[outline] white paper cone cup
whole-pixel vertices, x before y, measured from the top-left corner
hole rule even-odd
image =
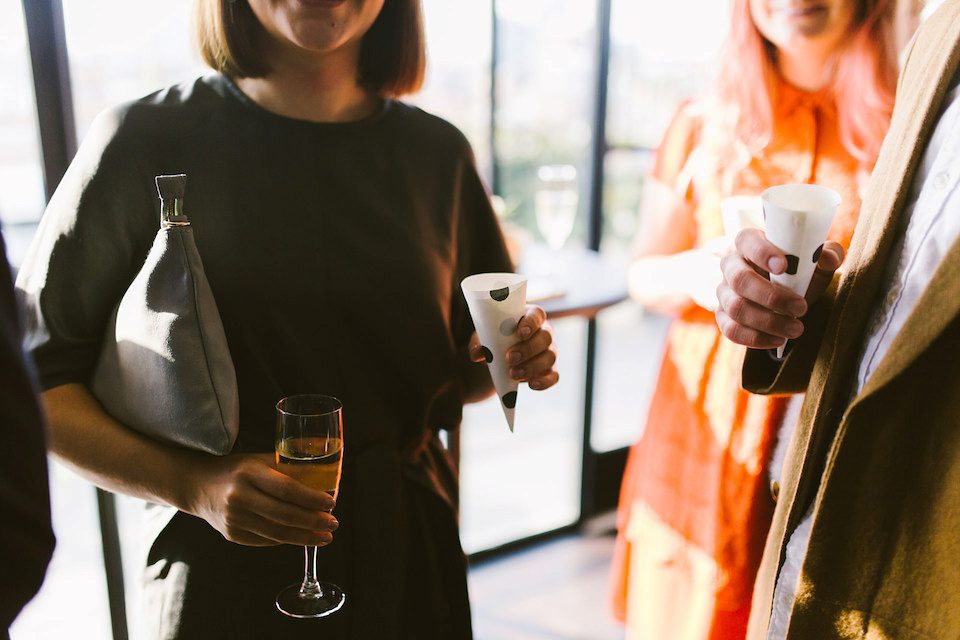
[[[756,195],[738,195],[721,199],[721,211],[725,234],[732,243],[740,231],[746,228],[754,228],[763,229],[763,213],[761,201],[761,197]]]
[[[764,218],[764,228],[767,239],[786,254],[788,263],[787,270],[783,274],[771,275],[771,280],[787,287],[799,295],[805,295],[818,261],[841,196],[831,189],[817,185],[805,184],[788,184],[768,188],[761,195]],[[778,348],[778,357],[782,357],[784,346]]]
[[[509,427],[513,431],[518,382],[509,376],[510,365],[506,361],[506,351],[518,341],[517,327],[525,312],[526,306],[526,279],[521,275],[510,273],[486,273],[469,276],[461,282],[461,287],[480,340],[484,348],[489,369]]]

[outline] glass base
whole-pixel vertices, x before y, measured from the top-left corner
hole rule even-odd
[[[331,583],[319,583],[319,592],[315,595],[301,595],[301,584],[293,584],[283,589],[276,598],[276,603],[278,610],[287,615],[296,618],[317,618],[329,615],[340,609],[345,601],[345,595],[342,589]]]

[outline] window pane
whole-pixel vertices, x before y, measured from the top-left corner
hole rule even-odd
[[[460,129],[468,138],[476,156],[478,166],[489,184],[491,176],[490,137],[490,80],[492,8],[490,0],[422,0],[427,44],[427,72],[423,89],[418,93],[405,99],[448,120]]]
[[[24,609],[11,627],[11,640],[51,640],[67,638],[82,640],[111,637],[110,621],[97,515],[96,495],[92,487],[62,466],[51,462],[50,475],[53,524],[57,540],[55,550],[40,592]]]
[[[506,220],[536,240],[544,240],[549,229],[538,229],[534,205],[538,184],[538,169],[544,165],[572,165],[576,171],[576,187],[579,193],[572,243],[583,245],[587,224],[588,189],[596,63],[596,1],[552,0],[499,0],[498,5],[498,48],[496,66],[496,91],[495,136],[499,167],[499,195],[503,197]]]
[[[647,313],[634,301],[626,301],[599,314],[597,318],[597,345],[591,445],[595,451],[607,451],[627,446],[636,440],[644,423],[651,393],[659,370],[665,319]],[[649,150],[614,149],[605,156],[604,222],[601,250],[606,259],[617,265],[622,273],[626,273],[630,258],[630,245],[636,232],[637,214],[645,176],[653,156]]]
[[[544,165],[570,165],[575,169],[570,183],[580,194],[571,244],[582,244],[586,226],[586,198],[595,78],[596,2],[577,2],[570,0],[497,0],[497,23],[495,135],[497,196],[501,197],[504,226],[520,257],[525,243],[543,240],[545,235],[537,226],[534,205],[538,188],[537,170]],[[465,548],[469,553],[573,523],[579,515],[586,323],[578,318],[555,321],[555,337],[561,356],[561,382],[546,392],[519,391],[515,434],[507,431],[497,399],[467,409],[462,436],[462,535]],[[540,285],[531,279],[530,292]]]
[[[78,137],[82,138],[95,114],[119,102],[134,99],[167,85],[188,79],[206,71],[191,46],[190,11],[194,0],[168,0],[162,3],[128,2],[124,0],[70,0],[63,3],[65,29]],[[66,637],[82,639],[110,638],[110,623],[95,491],[90,484],[62,466],[51,464],[51,499],[57,546],[41,591],[18,618],[11,631],[12,640],[52,640]],[[0,4],[0,53],[3,57],[1,128],[5,140],[25,141],[21,144],[0,146],[0,210],[8,210],[4,197],[36,192],[35,204],[13,208],[36,221],[43,207],[42,173],[40,169],[32,79],[7,78],[11,71],[30,73],[24,32],[7,34],[11,28],[23,29],[22,14],[8,20],[6,13],[21,6],[19,2]],[[143,552],[141,516],[143,502],[127,497],[117,496],[126,590],[126,601],[131,637],[136,637]],[[16,151],[20,173],[8,179],[7,150]],[[14,106],[29,113],[25,119],[11,122],[8,113]],[[17,247],[24,248],[34,227],[27,227]],[[18,63],[8,55],[14,47],[24,60]],[[16,189],[7,188],[7,180],[15,180]],[[16,82],[16,90],[7,90],[8,83]]]
[[[497,398],[466,407],[461,435],[461,535],[465,551],[474,552],[572,523],[579,516],[580,452],[583,405],[583,351],[585,323],[568,319],[554,324],[563,355],[563,375],[558,386],[542,394],[521,388],[515,416],[516,433],[510,434]],[[591,19],[584,30],[582,15],[596,10],[571,2],[516,0],[497,0],[500,47],[498,62],[497,160],[504,177],[500,190],[505,227],[518,248],[535,235],[532,207],[535,169],[541,164],[562,162],[577,164],[585,161],[589,138],[593,27]],[[492,26],[491,2],[473,0],[425,0],[423,4],[429,54],[426,87],[410,100],[456,124],[470,140],[487,183],[493,185],[490,151],[490,82]],[[570,82],[570,64],[584,81]],[[556,126],[574,120],[578,129]]]
[[[141,97],[162,87],[186,80],[210,71],[201,61],[193,45],[191,25],[193,0],[168,0],[157,3],[131,2],[127,0],[70,0],[63,3],[65,27],[78,137],[82,138],[93,118],[102,110],[121,102]]]
[[[44,190],[40,143],[26,30],[21,1],[0,3],[0,139],[4,140],[0,148],[0,218],[10,260],[15,265],[19,264],[35,223],[41,215],[44,204]]]
[[[670,3],[661,2],[653,3],[630,0],[612,0],[610,69],[607,136],[610,144],[656,148],[666,126],[680,102],[700,93],[716,69],[716,62],[730,19],[730,0],[682,0]]]
[[[461,439],[461,537],[464,550],[469,553],[492,548],[507,542],[564,526],[574,522],[579,516],[583,406],[583,361],[587,323],[579,319],[561,319],[553,323],[556,342],[561,353],[562,371],[560,382],[547,391],[535,392],[521,385],[518,395],[513,434],[509,431],[497,397],[465,408]]]
[[[632,0],[612,0],[611,43],[607,139],[613,148],[605,158],[602,253],[627,270],[645,176],[652,162],[651,151],[657,147],[665,129],[680,103],[703,92],[716,72],[716,63],[729,21],[730,1],[686,0],[674,3],[638,3]],[[659,371],[668,319],[648,313],[631,301],[599,314],[594,406],[590,446],[601,452],[628,446],[637,440],[642,431],[649,402]],[[698,15],[698,20],[690,21],[689,15]]]
[[[103,110],[124,101],[136,99],[165,86],[189,80],[210,70],[202,64],[193,44],[191,27],[193,0],[168,0],[162,3],[128,2],[124,0],[71,0],[63,3],[65,28],[77,133],[81,141],[94,117]],[[116,498],[121,538],[128,619],[132,637],[136,637],[139,616],[141,575],[145,550],[142,532],[143,501],[118,494]],[[105,587],[98,592],[106,600]],[[85,482],[74,477],[74,482]]]

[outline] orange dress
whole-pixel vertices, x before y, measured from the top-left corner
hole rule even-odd
[[[664,359],[642,437],[631,449],[621,489],[617,544],[612,576],[614,615],[627,622],[627,638],[649,640],[741,640],[745,635],[753,585],[774,506],[766,471],[787,398],[751,395],[740,388],[740,370],[745,349],[722,338],[712,313],[696,306],[674,321],[669,331]],[[685,105],[674,118],[659,149],[651,178],[670,188],[677,200],[670,228],[689,229],[697,247],[724,233],[719,201],[728,195],[759,194],[765,187],[783,183],[810,182],[832,187],[843,199],[828,237],[849,246],[860,204],[859,187],[865,173],[840,143],[835,109],[825,96],[782,85],[776,94],[773,137],[758,158],[724,145],[722,112],[703,99]]]

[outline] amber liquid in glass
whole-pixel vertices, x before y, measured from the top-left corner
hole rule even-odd
[[[277,470],[314,488],[326,491],[336,499],[342,467],[342,439],[330,437],[292,437],[281,440],[276,449]]]

